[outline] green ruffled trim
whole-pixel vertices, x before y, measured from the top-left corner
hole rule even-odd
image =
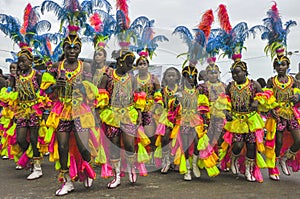
[[[137,159],[139,163],[144,163],[149,161],[150,159],[149,155],[148,155],[147,151],[144,146],[140,143],[138,143],[138,150]]]
[[[162,149],[161,145],[160,145],[156,147],[156,149],[154,153],[154,158],[158,158],[161,159],[162,157]]]
[[[204,150],[208,147],[209,141],[209,139],[207,135],[206,134],[204,135],[200,138],[198,142],[197,148],[200,152],[200,150]]]
[[[48,72],[44,72],[42,76],[42,78],[41,89],[45,90],[49,88],[49,86],[56,83],[56,79],[49,73]],[[48,84],[47,83],[51,83],[49,84]],[[46,86],[46,84],[48,85]]]
[[[104,149],[102,145],[100,145],[98,151],[97,157],[95,159],[95,163],[98,164],[105,164],[107,161],[106,154]]]
[[[208,168],[206,168],[207,173],[209,177],[214,177],[220,174],[220,173],[219,169],[215,166],[214,167]]]
[[[256,156],[256,163],[259,168],[266,168],[267,166],[267,165],[260,153],[257,153]]]

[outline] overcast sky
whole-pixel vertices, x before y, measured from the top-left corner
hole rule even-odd
[[[146,16],[150,19],[155,19],[154,25],[156,34],[162,34],[168,37],[170,42],[161,43],[157,49],[156,55],[150,63],[163,64],[166,68],[166,64],[173,64],[179,66],[183,63],[183,59],[176,58],[176,55],[187,51],[186,45],[181,42],[178,35],[171,34],[175,28],[180,25],[186,26],[190,31],[197,26],[201,19],[202,14],[209,9],[213,9],[215,17],[213,28],[218,28],[219,24],[217,17],[217,9],[219,4],[226,4],[232,27],[241,22],[246,22],[250,28],[251,26],[262,24],[262,19],[266,17],[266,12],[273,6],[273,1],[263,0],[224,0],[222,1],[214,0],[128,0],[129,12],[129,16],[132,20],[139,16]],[[243,58],[248,64],[250,77],[254,79],[261,77],[267,78],[274,75],[271,59],[265,56],[263,50],[267,42],[263,41],[259,38],[254,39],[250,38],[244,43],[248,50],[243,52]],[[284,24],[287,20],[295,20],[298,25],[291,28],[288,37],[288,51],[294,52],[300,50],[300,11],[299,1],[295,0],[276,0]],[[0,13],[2,13],[15,16],[22,21],[23,11],[28,2],[34,6],[40,5],[43,0],[0,0]],[[9,38],[5,38],[3,33],[0,31],[0,65],[4,71],[8,71],[7,69],[8,63],[5,63],[5,58],[12,56],[4,51],[19,51],[18,46],[11,43]],[[216,63],[221,67],[222,75],[224,81],[230,77],[228,70],[232,62],[231,60],[219,58]],[[294,53],[291,57],[291,72],[298,72],[298,64],[300,61],[300,53]],[[91,44],[85,44],[81,56],[83,57],[92,57],[93,49]],[[58,28],[56,19],[53,15],[41,16],[54,24],[51,31],[56,32]],[[108,42],[108,52],[118,47],[115,41]],[[203,65],[197,64],[199,69],[206,67],[206,63]],[[108,0],[114,7],[116,1]],[[61,4],[63,0],[53,0]]]

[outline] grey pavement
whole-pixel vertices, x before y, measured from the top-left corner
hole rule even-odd
[[[263,169],[264,183],[251,182],[247,182],[243,176],[235,176],[228,172],[223,172],[218,176],[213,178],[209,178],[203,169],[201,177],[188,182],[183,180],[183,176],[173,170],[168,174],[163,175],[158,171],[152,172],[146,177],[138,177],[137,183],[133,185],[130,184],[127,176],[121,178],[121,185],[115,189],[107,189],[106,186],[110,179],[104,179],[100,177],[100,168],[96,167],[97,177],[92,187],[88,189],[85,189],[82,182],[75,182],[75,190],[67,195],[59,197],[55,196],[55,190],[59,188],[59,184],[56,177],[58,172],[54,168],[54,164],[47,161],[47,156],[43,162],[43,171],[44,175],[39,179],[31,181],[25,180],[30,171],[22,170],[15,170],[15,165],[13,161],[0,159],[0,199],[38,199],[42,198],[46,199],[55,198],[59,199],[83,198],[100,198],[106,199],[123,198],[127,199],[136,198],[153,198],[157,199],[174,198],[199,198],[208,199],[237,198],[241,199],[245,198],[254,199],[258,198],[267,199],[296,199],[300,198],[300,173],[292,173],[292,176],[285,176],[281,175],[281,179],[279,182],[271,181],[267,175],[267,169]]]

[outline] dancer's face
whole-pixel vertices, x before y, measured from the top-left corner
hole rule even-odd
[[[287,61],[283,60],[285,61],[283,61],[280,63],[275,64],[275,69],[279,76],[280,75],[286,75],[287,70],[289,66],[288,65]]]
[[[73,62],[77,61],[79,55],[81,51],[81,46],[78,44],[72,45],[72,46],[69,44],[65,44],[64,49],[64,51],[65,57],[68,61]]]
[[[142,59],[138,62],[137,66],[140,72],[141,71],[142,72],[143,71],[147,71],[148,69],[148,63],[145,59]]]
[[[232,70],[232,77],[235,82],[236,80],[236,83],[240,84],[245,83],[246,79],[246,73],[243,69],[242,71],[242,68],[238,66],[236,67]]]
[[[32,65],[32,60],[28,59],[29,58],[25,55],[20,55],[22,56],[18,57],[18,65],[21,71],[26,71],[30,69]]]
[[[217,71],[208,71],[207,74],[208,81],[212,83],[216,83],[218,80],[219,72]]]
[[[106,61],[106,56],[104,52],[102,51],[97,51],[94,57],[95,62],[98,64],[100,64]]]
[[[168,85],[173,85],[177,83],[176,81],[178,80],[177,74],[175,70],[171,69],[166,73],[166,78],[165,76]]]

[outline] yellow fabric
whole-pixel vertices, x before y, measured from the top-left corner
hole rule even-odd
[[[98,89],[95,85],[88,81],[84,80],[83,79],[82,83],[84,87],[86,92],[86,96],[87,100],[94,100],[98,94]]]
[[[143,132],[145,131],[142,131],[139,127],[138,130],[138,136],[140,141],[138,142],[144,146],[146,146],[150,144],[151,142],[147,135]]]
[[[209,107],[209,100],[206,95],[202,94],[200,94],[199,93],[197,102],[198,106],[204,106]]]
[[[108,125],[115,127],[120,128],[121,123],[126,124],[136,124],[138,117],[138,112],[134,107],[133,105],[125,108],[110,107],[106,107],[100,114],[101,121]]]
[[[226,110],[230,111],[232,106],[230,100],[229,101],[229,96],[222,94],[221,94],[215,102],[214,104],[214,108],[218,110],[224,110],[222,111]]]
[[[101,108],[102,109],[108,105],[109,103],[109,95],[107,91],[103,89],[99,89],[99,93],[97,97],[98,104],[96,106]]]
[[[170,137],[172,139],[176,137],[180,129],[180,125],[175,125],[175,126],[172,130]]]
[[[40,89],[45,90],[50,86],[56,83],[56,79],[49,73],[48,72],[44,72],[42,76],[42,81],[40,87]]]
[[[264,122],[260,116],[257,112],[252,112],[247,114],[233,113],[233,120],[231,121],[227,121],[224,127],[224,129],[232,133],[238,133],[242,134],[244,133],[255,132],[256,130],[263,129],[264,127]]]
[[[277,104],[276,99],[274,95],[273,94],[272,90],[265,89],[264,92],[265,93],[257,93],[255,97],[254,96],[254,100],[257,100],[259,102],[258,106],[258,110],[261,112],[268,112],[268,111],[277,107],[278,107],[278,102]]]
[[[164,124],[167,128],[168,127],[173,128],[174,126],[175,125],[171,122],[169,120],[167,117],[168,116],[168,112],[165,110],[164,110],[159,119],[158,123]]]

